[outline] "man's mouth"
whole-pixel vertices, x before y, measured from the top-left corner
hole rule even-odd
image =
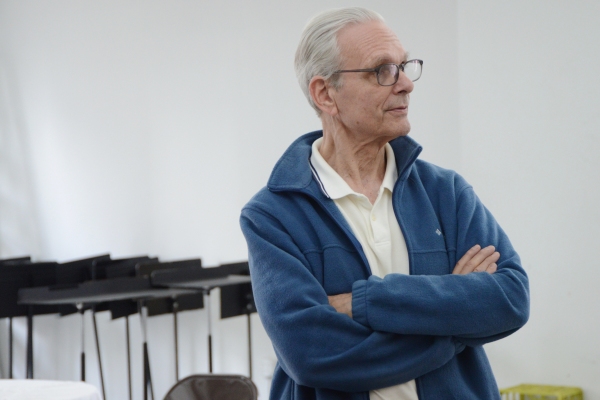
[[[404,112],[408,110],[408,105],[401,105],[403,106],[399,106],[388,109],[388,111]]]

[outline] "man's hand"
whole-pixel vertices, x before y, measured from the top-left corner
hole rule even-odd
[[[491,245],[482,249],[480,245],[475,245],[458,261],[452,273],[455,274],[468,274],[472,272],[486,272],[493,274],[497,269],[497,265],[496,263],[500,257],[500,253],[495,251],[495,247]]]
[[[337,295],[328,296],[329,304],[335,308],[337,312],[346,314],[352,319],[352,293],[346,293]]]

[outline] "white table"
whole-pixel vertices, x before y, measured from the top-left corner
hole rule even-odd
[[[27,379],[0,379],[0,400],[38,400],[42,399],[47,400],[103,400],[99,391],[94,385],[83,382],[61,381]]]

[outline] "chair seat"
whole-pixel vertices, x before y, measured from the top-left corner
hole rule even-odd
[[[230,375],[209,374],[205,375],[192,375],[185,378],[175,384],[167,394],[164,400],[230,400],[234,399],[239,400],[257,400],[258,396],[257,388],[251,380],[247,377],[239,375]]]

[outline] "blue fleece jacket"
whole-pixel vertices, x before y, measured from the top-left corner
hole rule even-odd
[[[519,258],[506,235],[463,178],[454,172],[417,159],[422,148],[409,137],[401,137],[390,142],[395,154],[399,177],[392,193],[394,210],[406,242],[409,255],[410,275],[390,274],[382,279],[372,275],[364,252],[336,205],[322,190],[310,167],[311,144],[323,133],[319,131],[300,136],[288,149],[275,166],[267,186],[254,196],[242,211],[241,226],[249,247],[249,260],[255,300],[261,320],[273,344],[278,360],[272,383],[270,399],[355,399],[368,400],[369,390],[391,386],[415,379],[420,400],[460,399],[500,399],[498,389],[482,345],[509,335],[526,323],[529,313],[528,280]],[[450,274],[458,259],[475,244],[494,245],[501,255],[496,273]],[[353,318],[337,312],[328,302],[328,295],[352,292]]]

